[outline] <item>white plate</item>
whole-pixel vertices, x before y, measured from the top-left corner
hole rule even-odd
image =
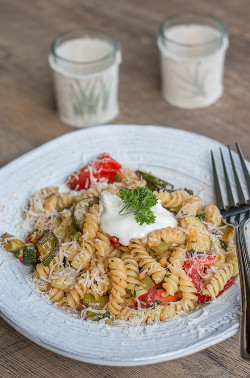
[[[97,323],[84,321],[60,310],[44,301],[31,287],[29,281],[30,268],[23,265],[13,256],[0,248],[0,307],[3,317],[16,329],[34,342],[60,354],[86,362],[107,365],[128,366],[149,364],[178,358],[199,351],[234,335],[238,332],[240,303],[239,286],[235,285],[206,307],[182,318],[177,318],[161,323],[145,326],[104,326]],[[26,154],[0,170],[0,234],[6,231],[21,237],[20,225],[22,209],[31,193],[43,187],[56,184],[63,181],[73,171],[81,167],[101,152],[108,152],[123,165],[133,168],[147,169],[175,184],[179,187],[187,187],[202,195],[206,203],[212,200],[212,177],[210,163],[210,149],[217,149],[221,144],[211,139],[189,132],[165,127],[151,126],[114,125],[96,127],[73,132],[62,136]]]

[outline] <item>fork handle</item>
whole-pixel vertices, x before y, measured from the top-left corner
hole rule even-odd
[[[241,309],[240,332],[240,351],[242,358],[246,359],[250,359],[250,270],[249,259],[245,237],[244,230],[245,225],[245,221],[240,223],[240,225],[235,225],[235,234],[236,240],[238,261],[239,265],[240,280],[241,290]]]

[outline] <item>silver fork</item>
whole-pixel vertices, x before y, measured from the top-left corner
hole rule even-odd
[[[213,153],[211,150],[212,160],[212,164],[214,180],[214,188],[216,196],[217,205],[221,212],[222,216],[226,222],[234,226],[235,232],[236,246],[239,269],[241,292],[241,309],[240,332],[240,352],[242,357],[246,359],[250,359],[250,264],[244,232],[245,225],[250,216],[250,178],[242,152],[238,144],[236,143],[239,156],[248,191],[248,197],[246,198],[243,192],[241,184],[237,172],[231,150],[228,145],[229,154],[239,200],[236,202],[233,194],[227,169],[221,149],[220,150],[221,157],[227,193],[229,206],[225,206],[220,186],[216,167]]]

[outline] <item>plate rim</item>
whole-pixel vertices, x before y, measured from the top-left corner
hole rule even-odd
[[[148,125],[140,124],[141,125],[130,123],[132,124],[120,124],[113,124],[93,126],[83,128],[71,131],[54,138],[36,147],[35,147],[21,155],[12,160],[1,167],[0,168],[0,174],[7,168],[11,167],[18,163],[20,160],[28,157],[34,153],[41,151],[56,140],[62,140],[70,134],[81,134],[81,133],[96,129],[110,128],[110,129],[122,126],[126,128],[135,128],[133,127],[146,128],[153,127],[159,129],[167,129],[172,130],[176,132],[184,133],[194,135],[218,143],[219,145],[224,146],[226,145],[214,139],[195,132],[190,131],[162,125],[156,125],[146,124]]]
[[[173,360],[185,357],[206,349],[223,341],[237,334],[239,330],[239,324],[234,324],[222,335],[218,335],[215,340],[211,335],[210,338],[196,344],[188,347],[181,356],[178,356],[178,352],[168,352],[152,357],[147,357],[144,359],[138,359],[131,362],[130,358],[128,361],[124,360],[120,361],[112,360],[105,359],[105,360],[100,359],[100,360],[83,357],[75,353],[71,352],[66,352],[63,350],[45,343],[41,340],[36,338],[31,334],[20,328],[14,323],[4,314],[0,310],[1,317],[11,326],[18,332],[39,346],[40,346],[53,352],[68,358],[82,362],[87,363],[104,366],[131,367],[149,365]],[[204,342],[206,345],[204,348]]]

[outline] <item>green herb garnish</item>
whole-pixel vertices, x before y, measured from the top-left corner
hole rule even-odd
[[[159,300],[155,300],[147,306],[149,307],[147,308],[155,308],[156,305],[160,305],[163,303]]]
[[[196,216],[199,220],[204,221],[205,219],[205,215],[207,214],[203,213],[199,213],[201,214],[196,214]]]
[[[160,237],[162,238],[160,239],[162,243],[166,243],[165,242],[164,238]]]
[[[119,179],[119,177],[116,173],[113,178],[115,180],[113,181],[118,181]]]
[[[225,241],[221,239],[220,240],[221,247],[225,250],[227,249],[228,245],[229,244]]]
[[[165,276],[163,277],[167,277],[167,278],[171,276],[171,272],[170,272],[169,268],[165,268],[166,272]]]
[[[199,254],[204,254],[204,252],[197,251],[192,249],[192,251],[191,249],[188,253],[188,255]]]
[[[141,225],[144,223],[149,224],[154,223],[156,217],[150,208],[157,204],[157,200],[155,195],[146,187],[138,187],[134,189],[123,188],[118,192],[121,194],[123,202],[126,204],[119,213],[121,213],[126,210],[130,209],[134,211],[135,213],[137,223]]]

